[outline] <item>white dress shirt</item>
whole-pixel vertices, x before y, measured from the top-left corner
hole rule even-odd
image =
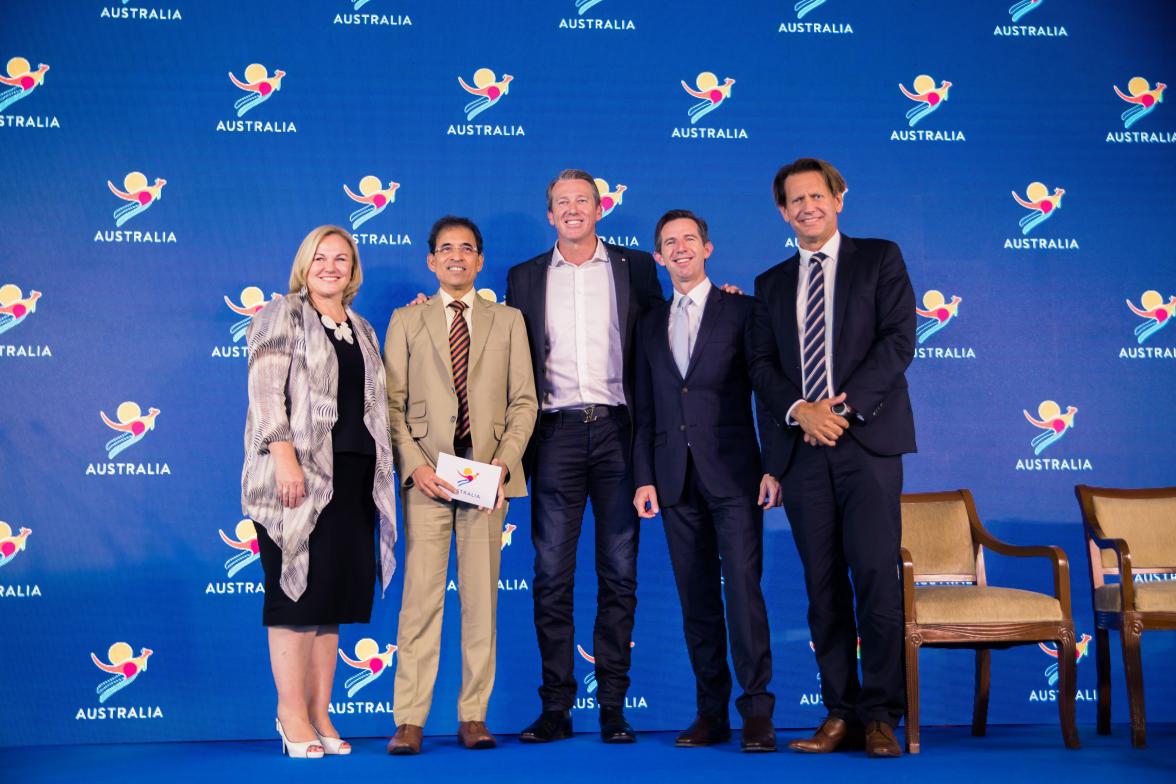
[[[463,317],[466,321],[467,329],[472,340],[473,333],[472,310],[474,303],[474,298],[478,296],[475,289],[472,288],[459,299],[468,306],[462,312]],[[453,319],[456,315],[455,309],[449,307],[450,303],[456,300],[443,289],[440,289],[440,294],[444,308],[447,330],[451,328]]]
[[[709,295],[713,286],[711,282],[707,276],[688,293],[684,295],[675,288],[668,327],[668,332],[672,336],[674,320],[684,317],[689,318],[689,355],[692,356],[695,348],[698,332]],[[692,306],[684,311],[680,306],[680,301],[684,298],[688,298],[693,302]]]
[[[823,253],[828,257],[823,261],[825,314],[825,333],[824,337],[828,388],[836,397],[836,390],[833,383],[834,353],[833,354],[834,313],[833,309],[836,274],[841,237],[840,232],[835,232],[825,244],[816,252],[800,248],[799,272],[796,298],[796,313],[798,333],[798,349],[803,357],[803,342],[806,317],[806,297],[810,272],[810,259],[817,252]],[[793,403],[789,410],[786,423],[791,426],[797,425],[792,413],[798,403],[805,402],[803,398]],[[807,381],[803,376],[804,370],[802,365],[802,381],[801,388],[804,389]]]
[[[545,316],[547,353],[545,366],[547,389],[541,391],[541,408],[545,411],[593,405],[616,405],[625,403],[623,380],[623,349],[612,267],[603,242],[599,239],[592,259],[578,265],[567,262],[556,245],[547,275]]]

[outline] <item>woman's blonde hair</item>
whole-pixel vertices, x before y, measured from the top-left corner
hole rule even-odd
[[[352,235],[344,228],[333,225],[323,225],[311,231],[302,241],[296,253],[291,270],[289,284],[289,291],[292,295],[302,290],[306,285],[309,269],[319,245],[328,236],[337,235],[345,239],[351,249],[352,259],[352,267],[349,282],[343,293],[343,302],[346,306],[353,301],[363,280],[363,274],[357,245]]]

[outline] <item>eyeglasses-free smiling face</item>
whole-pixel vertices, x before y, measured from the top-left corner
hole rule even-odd
[[[306,285],[311,295],[320,300],[326,301],[341,300],[351,280],[353,263],[351,247],[345,238],[337,234],[332,234],[323,238],[319,243],[307,272]]]
[[[483,267],[484,257],[477,249],[476,237],[467,226],[451,226],[441,230],[437,237],[435,251],[429,254],[427,260],[429,268],[437,277],[439,282],[446,292],[455,297],[461,297],[472,288],[477,275]]]
[[[822,173],[815,171],[805,171],[788,176],[784,183],[785,204],[779,207],[782,216],[793,228],[804,249],[817,251],[837,230],[837,216],[843,205],[842,197],[831,193]]]
[[[579,179],[559,180],[552,189],[551,202],[548,213],[549,222],[554,226],[560,239],[570,242],[579,242],[595,235],[595,225],[602,216],[602,209],[598,202],[599,194],[594,185]]]
[[[712,243],[702,241],[701,232],[696,222],[689,218],[677,218],[666,223],[661,230],[659,247],[654,256],[656,261],[667,269],[676,288],[688,290],[705,278],[705,263],[713,251]]]

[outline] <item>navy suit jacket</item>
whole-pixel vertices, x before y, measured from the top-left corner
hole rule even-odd
[[[649,253],[604,243],[613,275],[623,354],[623,383],[626,400],[631,408],[633,404],[633,337],[637,322],[651,308],[665,301],[655,262]],[[505,299],[507,304],[522,311],[529,339],[537,395],[541,408],[548,389],[545,369],[547,356],[546,322],[547,274],[555,248],[514,266],[508,272]],[[528,450],[525,466],[530,474],[534,448]]]
[[[877,239],[853,239],[842,234],[834,291],[833,342],[834,394],[847,393],[846,401],[855,412],[848,434],[870,452],[890,456],[916,451],[914,424],[905,371],[914,357],[916,316],[914,294],[899,246],[890,241]],[[796,309],[800,254],[796,254],[755,278],[755,296],[768,305],[787,392],[793,402],[802,398],[802,375]],[[766,470],[778,476],[787,469],[803,430],[788,426],[780,418],[766,437],[772,441],[772,460]]]
[[[763,472],[752,409],[752,388],[761,394],[779,396],[774,405],[790,406],[779,393],[781,382],[775,359],[775,346],[765,307],[753,298],[724,292],[716,286],[710,291],[685,376],[678,369],[670,347],[668,330],[671,302],[666,302],[646,315],[639,324],[637,339],[634,473],[636,486],[655,485],[660,506],[672,506],[681,499],[689,456],[708,492],[719,497],[756,496]],[[761,427],[774,427],[774,420],[760,412]]]

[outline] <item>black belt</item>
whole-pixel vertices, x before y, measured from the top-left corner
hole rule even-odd
[[[589,405],[589,406],[542,412],[540,420],[543,424],[581,424],[590,423],[600,419],[627,415],[627,409],[623,406]]]

